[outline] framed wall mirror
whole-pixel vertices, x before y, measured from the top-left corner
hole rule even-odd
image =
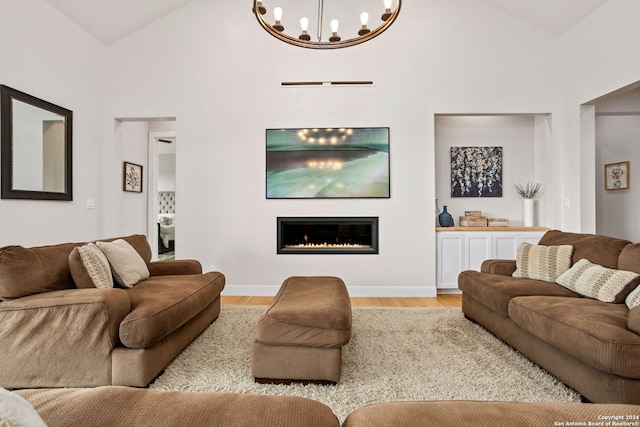
[[[0,85],[0,115],[1,195],[2,199],[63,200],[72,201],[72,111],[3,85]]]

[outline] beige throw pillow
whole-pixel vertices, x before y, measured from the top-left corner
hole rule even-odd
[[[518,278],[526,278],[550,282],[554,282],[560,275],[568,270],[571,266],[573,250],[573,245],[546,246],[542,245],[535,245],[527,243],[522,243],[517,250],[516,269],[512,276]]]
[[[622,270],[611,269],[592,263],[586,259],[581,259],[566,272],[557,279],[557,283],[575,292],[587,297],[610,303],[622,303],[632,290],[637,287],[640,282],[640,275],[636,273]]]
[[[111,269],[107,258],[101,250],[93,243],[89,243],[86,245],[74,248],[69,257],[69,266],[74,282],[78,288],[113,288],[113,278]]]
[[[117,283],[125,287],[132,287],[139,282],[148,278],[150,275],[147,265],[138,253],[129,243],[122,239],[120,239],[110,242],[97,242],[96,244],[106,256],[110,264],[113,275]]]
[[[640,286],[639,286],[629,294],[625,300],[625,302],[629,309],[631,310],[632,308],[640,306]]]

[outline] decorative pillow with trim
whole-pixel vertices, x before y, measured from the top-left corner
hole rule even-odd
[[[45,423],[37,412],[27,400],[16,394],[10,392],[4,388],[0,388],[0,425],[11,427],[46,427]]]
[[[115,281],[120,285],[124,287],[130,288],[139,282],[147,279],[150,275],[147,265],[143,259],[133,247],[126,241],[122,239],[118,239],[111,242],[96,242],[96,244],[106,256],[111,267]]]
[[[516,270],[511,276],[518,278],[526,278],[550,282],[555,282],[557,278],[571,267],[573,249],[573,245],[563,245],[553,246],[535,245],[528,243],[523,243],[518,247],[516,261]]]
[[[558,278],[556,282],[565,287],[584,296],[604,302],[613,303],[623,303],[627,297],[640,283],[640,274],[632,272],[607,268],[593,263],[586,259],[582,259],[577,262],[565,273]]]
[[[630,310],[636,307],[640,307],[640,286],[639,286],[634,290],[626,297],[625,302],[627,306],[628,306]]]
[[[77,288],[113,288],[113,278],[111,269],[107,258],[103,252],[93,243],[89,243],[83,246],[79,246],[74,248],[69,257],[69,265],[70,271]]]

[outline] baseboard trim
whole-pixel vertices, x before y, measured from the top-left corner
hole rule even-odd
[[[437,290],[435,286],[347,286],[350,297],[437,297]],[[241,285],[227,285],[221,294],[224,296],[274,296],[279,289],[279,286],[263,286]]]

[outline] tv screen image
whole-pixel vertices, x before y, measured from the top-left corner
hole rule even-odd
[[[266,198],[281,198],[390,198],[389,147],[389,127],[375,127],[373,128],[308,128],[266,129]]]

